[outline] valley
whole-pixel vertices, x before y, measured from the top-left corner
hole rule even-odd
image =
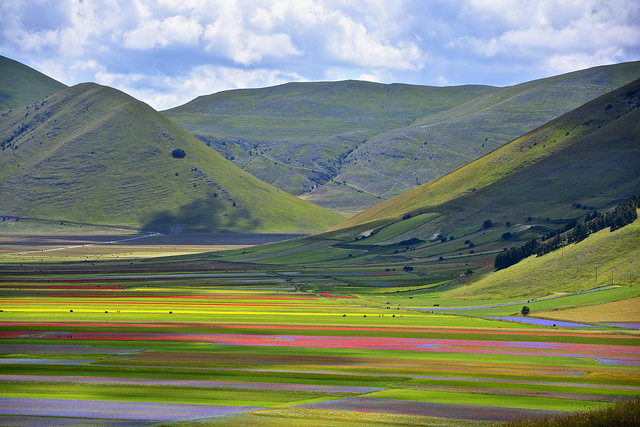
[[[640,417],[640,108],[638,62],[590,69],[503,88],[486,86],[432,87],[376,84],[356,81],[300,83],[206,95],[162,114],[123,92],[93,83],[64,87],[30,69],[12,74],[17,90],[0,87],[7,103],[0,123],[0,425],[250,425],[263,426],[318,425],[532,426],[543,417],[569,427],[590,416],[605,425],[624,425],[624,417]],[[7,70],[21,65],[1,59]]]
[[[481,425],[527,417],[560,416],[634,398],[640,390],[637,311],[622,324],[597,323],[589,314],[567,323],[561,322],[563,307],[585,307],[639,296],[640,287],[618,282],[594,292],[528,302],[504,296],[481,300],[454,299],[446,286],[413,283],[422,273],[362,267],[288,269],[282,265],[265,268],[241,264],[191,264],[192,271],[179,274],[153,273],[154,266],[139,258],[133,270],[125,262],[100,261],[108,275],[73,273],[76,264],[54,274],[55,264],[28,263],[20,274],[4,272],[0,286],[2,357],[0,412],[4,423],[37,423],[120,425],[134,424],[281,425],[316,423],[335,425],[381,424],[440,425]],[[549,326],[528,323],[518,315],[522,302],[531,307],[531,320],[543,312]],[[463,314],[450,308],[468,306]],[[472,308],[479,300],[489,307]]]

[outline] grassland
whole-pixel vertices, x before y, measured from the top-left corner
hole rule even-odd
[[[400,85],[383,85],[358,81],[295,83],[260,89],[229,91],[201,97],[164,113],[239,166],[274,186],[333,210],[354,213],[433,179],[487,153],[596,97],[637,78],[640,62],[595,68],[504,88],[475,86],[435,87]]]
[[[623,300],[610,302],[600,302],[589,306],[572,308],[567,308],[550,312],[544,312],[537,313],[538,316],[567,321],[580,322],[603,322],[640,323],[640,310],[638,310],[640,303],[640,297],[634,297]]]
[[[499,271],[476,282],[472,286],[451,291],[450,296],[458,298],[483,299],[519,296],[528,299],[538,298],[557,293],[566,293],[582,291],[601,286],[614,285],[624,285],[628,286],[638,283],[637,260],[640,256],[640,224],[635,222],[627,227],[611,232],[607,229],[594,234],[579,244],[571,245],[541,257],[530,257],[507,271]]]
[[[2,215],[107,226],[117,226],[167,232],[171,230],[209,232],[224,230],[272,232],[307,232],[323,230],[341,220],[341,216],[299,199],[260,181],[226,160],[174,123],[144,104],[116,90],[93,84],[82,84],[61,91],[43,101],[7,112],[0,122],[0,138],[3,148],[0,154],[0,196],[3,200]],[[183,158],[175,158],[172,154],[178,148],[186,153]]]
[[[637,276],[640,220],[615,231],[603,230],[574,245],[493,273],[494,254],[557,229],[595,209],[605,210],[638,190],[638,85],[601,98],[465,168],[439,190],[399,204],[398,208],[326,233],[257,246],[238,245],[227,252],[200,234],[181,244],[168,243],[177,236],[132,236],[127,228],[109,240],[103,231],[85,224],[57,221],[52,231],[76,230],[78,234],[38,234],[44,224],[6,216],[2,229],[35,232],[31,237],[14,232],[0,237],[0,425],[362,425],[485,425],[530,418],[560,418],[576,412],[607,410],[640,397],[640,342],[636,304],[640,296]],[[175,211],[156,216],[146,224],[189,224],[198,232],[202,213],[233,203],[241,215],[228,214],[213,225],[246,229],[250,215],[244,208],[242,187],[232,195],[230,182],[246,176],[229,174],[223,161],[217,171],[196,163],[214,151],[193,139],[183,160],[167,156],[157,165],[185,166],[170,178],[189,183],[195,196],[203,187],[220,191],[213,205],[192,200]],[[18,162],[0,170],[9,175],[20,169],[39,176],[39,183],[68,176],[46,163],[22,163],[21,152],[41,150],[27,138],[12,142],[4,156]],[[146,109],[160,129],[149,131],[164,144],[146,151],[150,162],[190,137]],[[260,187],[275,210],[262,212],[260,227],[291,229],[288,224],[268,222],[285,208],[297,224],[314,227],[267,187]],[[78,135],[57,139],[55,125],[49,139],[62,144],[52,151],[72,150],[71,140],[91,141],[95,128],[78,128]],[[69,90],[104,97],[102,105],[123,106],[121,95],[90,85]],[[363,113],[394,116],[412,103],[405,105],[360,102]],[[49,111],[46,101],[16,116],[25,119]],[[269,99],[273,114],[287,115],[277,93]],[[250,115],[256,107],[248,97],[235,107]],[[117,135],[132,136],[141,130],[113,130]],[[520,92],[503,91],[505,105]],[[123,104],[138,113],[144,109],[133,101]],[[131,192],[144,201],[146,195],[135,185]],[[337,109],[331,119],[338,120],[348,112]],[[248,199],[261,209],[259,194]],[[524,304],[531,309],[528,316],[519,315]],[[74,189],[72,180],[55,184]],[[68,110],[91,116],[92,109],[76,110]],[[414,88],[393,86],[400,94]],[[328,110],[315,119],[326,122]],[[277,92],[297,85],[269,89]],[[240,102],[231,95],[225,102]]]
[[[525,204],[527,195],[539,193],[533,187],[522,187],[526,182],[513,182],[524,174],[529,181],[537,179],[536,186],[542,184],[546,191],[543,197],[570,200],[570,197],[554,193],[563,190],[563,180],[582,178],[581,185],[572,187],[572,191],[581,190],[573,196],[579,200],[585,197],[584,192],[595,189],[589,174],[614,169],[614,163],[608,164],[604,158],[599,162],[591,154],[601,156],[600,150],[621,143],[633,151],[633,135],[637,135],[637,94],[639,82],[635,82],[596,99],[560,117],[460,168],[393,198],[350,218],[339,226],[346,227],[383,218],[395,217],[416,210],[428,212],[432,209],[440,209],[446,202],[463,200],[462,196],[468,195],[474,200],[474,193],[486,188],[502,185],[501,191],[506,197],[523,199],[517,202],[513,200],[498,205],[516,208]],[[630,165],[622,169],[617,181],[621,186],[637,175],[637,168]],[[565,173],[558,170],[540,170],[546,166],[557,167],[544,163],[546,159],[553,163],[561,159],[567,168]],[[571,165],[579,164],[589,173],[574,174]],[[508,193],[508,188],[517,189],[518,194]],[[582,148],[587,152],[583,159],[579,153]],[[538,210],[544,207],[536,201]],[[468,200],[467,206],[475,201]],[[615,187],[611,185],[601,189]],[[596,164],[598,169],[592,169]]]

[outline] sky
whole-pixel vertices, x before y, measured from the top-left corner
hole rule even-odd
[[[0,0],[0,54],[28,65],[68,85],[91,81],[120,89],[160,110],[180,105],[196,97],[230,89],[264,87],[292,81],[313,81],[356,79],[388,83],[405,83],[438,86],[477,84],[505,86],[594,66],[640,60],[640,1],[634,0],[212,0]]]

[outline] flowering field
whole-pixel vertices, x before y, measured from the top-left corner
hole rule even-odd
[[[586,328],[538,325],[408,309],[397,304],[380,303],[354,293],[300,291],[285,281],[253,274],[226,277],[156,277],[152,279],[100,277],[21,278],[2,282],[0,292],[0,424],[37,425],[123,425],[204,423],[271,425],[356,425],[375,421],[381,424],[468,425],[538,416],[555,416],[605,405],[640,395],[640,335],[636,329],[597,325]]]

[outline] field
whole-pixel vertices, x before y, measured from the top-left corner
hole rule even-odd
[[[112,235],[89,233],[70,234],[62,232],[43,234],[27,234],[3,233],[8,228],[0,228],[0,263],[33,262],[61,262],[80,261],[87,262],[129,259],[134,260],[190,254],[197,254],[209,251],[218,251],[244,248],[258,244],[264,244],[300,236],[293,234],[217,233],[192,235],[188,234],[161,235],[156,233],[139,234],[131,232],[127,234]]]
[[[521,304],[517,299],[483,301],[483,307],[474,307],[474,301],[449,299],[432,286],[404,285],[405,273],[373,269],[294,270],[276,266],[261,269],[240,264],[224,269],[220,264],[187,272],[129,272],[130,263],[114,260],[95,262],[111,267],[100,274],[74,273],[84,262],[72,263],[58,250],[46,264],[27,261],[23,273],[3,271],[0,282],[0,424],[7,425],[344,425],[480,425],[533,417],[554,417],[577,411],[600,408],[640,395],[640,332],[634,326],[581,322],[566,327],[557,319],[554,327],[492,318],[518,315]],[[614,302],[640,295],[640,287],[616,286],[593,292],[531,302],[532,311],[554,314],[554,308]],[[68,265],[66,273],[46,269],[63,261]],[[109,248],[89,245],[95,258]],[[363,285],[376,278],[389,284],[381,287]]]

